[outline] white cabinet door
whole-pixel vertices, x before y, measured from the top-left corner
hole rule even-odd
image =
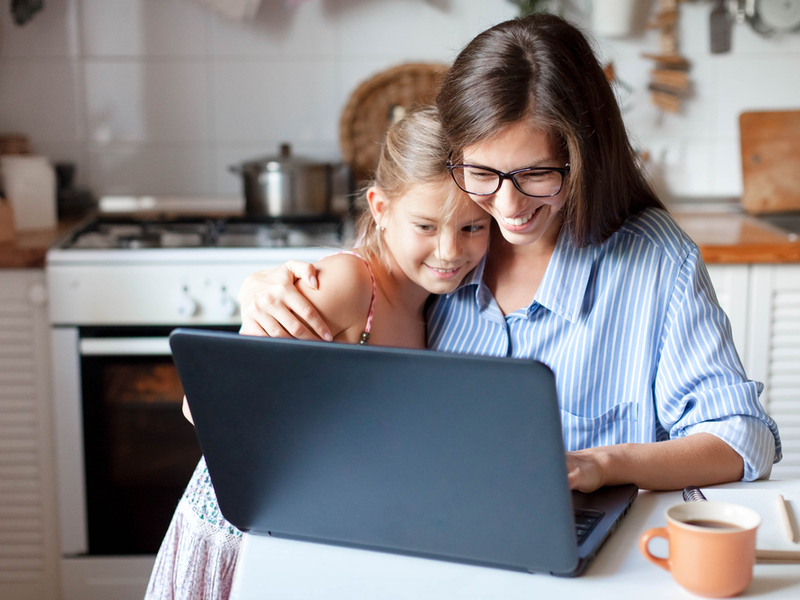
[[[773,468],[773,477],[800,477],[800,265],[753,265],[751,272],[750,318],[748,326],[748,361],[752,367],[751,378],[764,382],[765,388],[761,398],[766,410],[776,421],[779,427],[783,445],[784,459]]]
[[[723,265],[706,265],[716,292],[719,303],[728,316],[731,324],[732,333],[735,345],[746,372],[750,378],[754,378],[750,372],[750,368],[747,358],[748,334],[748,295],[750,275],[750,265]]]
[[[28,600],[59,597],[56,497],[49,373],[49,330],[45,302],[45,279],[43,270],[0,270],[0,597],[4,600]]]

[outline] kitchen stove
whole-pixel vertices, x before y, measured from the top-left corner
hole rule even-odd
[[[341,247],[349,232],[349,223],[332,217],[279,219],[235,217],[217,218],[188,217],[176,219],[145,219],[101,216],[78,228],[48,251],[46,261],[52,325],[92,324],[113,325],[234,325],[240,322],[235,297],[244,278],[255,270],[272,268],[292,259],[313,262]]]
[[[46,266],[51,332],[63,590],[64,600],[100,597],[143,598],[154,557],[177,503],[201,454],[192,428],[181,415],[182,390],[170,354],[168,335],[174,327],[185,326],[236,331],[241,323],[236,296],[243,280],[256,270],[273,268],[291,259],[313,262],[341,247],[350,233],[349,224],[332,217],[271,219],[234,216],[163,218],[102,214],[86,222],[47,251]]]

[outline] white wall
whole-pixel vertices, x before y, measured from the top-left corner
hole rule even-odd
[[[47,0],[44,10],[22,29],[13,25],[6,7],[2,13],[2,47],[0,51],[0,132],[19,131],[29,136],[35,149],[56,159],[77,161],[80,181],[97,193],[174,194],[238,194],[240,181],[225,168],[238,161],[275,152],[280,141],[291,141],[298,153],[325,159],[339,158],[338,119],[347,98],[360,81],[386,67],[409,61],[451,61],[460,48],[482,29],[517,14],[514,5],[505,0],[309,0],[291,8],[285,0],[264,0],[255,22],[232,24],[192,0]],[[681,5],[681,50],[691,60],[695,94],[681,115],[663,114],[648,103],[646,84],[651,62],[640,58],[638,53],[658,48],[654,31],[624,40],[598,40],[602,56],[614,60],[621,78],[635,89],[626,102],[626,118],[637,145],[650,151],[670,193],[677,195],[737,195],[741,189],[741,170],[738,152],[738,113],[745,109],[800,108],[800,34],[765,41],[743,25],[736,28],[733,53],[713,56],[708,52],[708,1]],[[573,7],[573,17],[587,24],[589,19]],[[572,0],[572,6],[589,5],[588,0]]]

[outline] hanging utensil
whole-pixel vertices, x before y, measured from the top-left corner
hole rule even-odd
[[[710,13],[710,52],[716,54],[729,52],[731,49],[731,43],[733,19],[728,8],[726,0],[718,0]]]

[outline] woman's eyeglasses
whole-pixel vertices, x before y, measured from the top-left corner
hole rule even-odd
[[[469,165],[448,165],[447,167],[459,188],[471,195],[486,196],[494,194],[499,190],[505,179],[510,179],[516,188],[524,195],[534,197],[551,197],[557,195],[563,187],[564,177],[571,171],[568,163],[564,168],[546,167],[534,167],[521,169],[506,173],[492,168]]]

